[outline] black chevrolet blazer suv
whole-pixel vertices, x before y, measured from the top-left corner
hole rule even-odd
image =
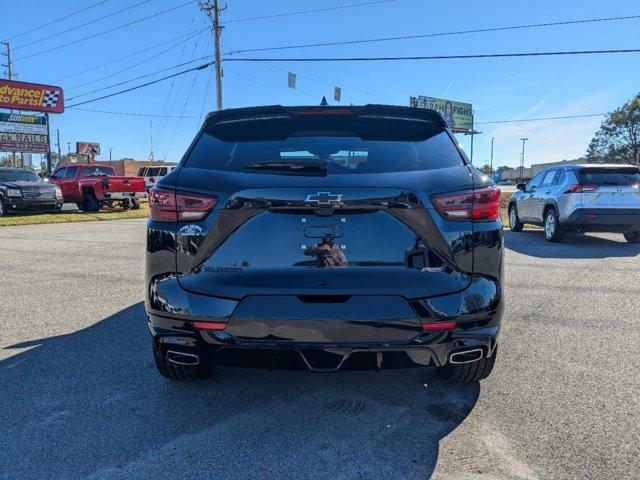
[[[437,111],[398,106],[369,105],[345,107],[294,107],[272,106],[231,109],[209,114],[178,166],[150,191],[146,263],[146,305],[155,361],[159,372],[168,378],[193,380],[209,376],[216,365],[307,369],[318,373],[348,369],[435,366],[444,378],[459,381],[476,381],[487,377],[494,366],[503,306],[502,286],[503,246],[499,189],[470,163]]]

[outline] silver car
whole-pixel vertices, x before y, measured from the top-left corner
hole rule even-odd
[[[552,242],[560,242],[567,231],[592,232],[622,232],[627,242],[640,243],[640,171],[637,166],[618,164],[584,164],[556,166],[544,170],[526,184],[518,184],[518,190],[511,198],[509,204],[510,229],[515,232],[521,231],[525,223],[543,226],[546,239]]]

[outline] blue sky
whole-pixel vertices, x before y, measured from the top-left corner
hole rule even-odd
[[[411,95],[442,96],[474,105],[476,122],[609,112],[640,91],[640,53],[586,56],[405,62],[337,63],[225,63],[224,107],[272,104],[318,104],[322,96],[332,97],[333,85],[342,87],[342,104],[387,103],[407,105]],[[640,3],[625,0],[539,1],[533,2],[495,1],[428,2],[423,0],[401,0],[311,14],[234,22],[233,20],[288,12],[362,3],[368,0],[269,0],[229,0],[221,20],[228,21],[223,32],[224,51],[285,45],[443,32],[547,22],[640,14]],[[175,69],[94,94],[78,95],[212,54],[211,34],[207,29],[179,45],[184,37],[103,67],[96,66],[203,28],[209,22],[194,2],[170,12],[98,37],[40,55],[28,56],[181,4],[187,0],[149,0],[136,7],[90,25],[84,24],[98,17],[133,5],[143,0],[109,0],[96,7],[45,28],[12,39],[17,80],[56,84],[64,88],[68,106],[172,73]],[[78,140],[99,142],[102,146],[101,160],[108,158],[108,146],[113,146],[113,158],[130,157],[147,160],[152,145],[157,160],[178,161],[201,123],[202,114],[216,107],[212,68],[85,105],[79,108],[117,112],[185,116],[181,118],[139,117],[67,109],[63,115],[51,116],[52,133],[59,128],[63,153]],[[426,55],[632,48],[640,48],[640,20],[621,21],[341,46],[243,54],[249,56],[363,56]],[[526,164],[573,158],[583,154],[601,119],[593,118],[477,126],[483,133],[474,139],[474,164],[488,163],[491,137],[495,137],[494,166],[519,164],[520,137],[527,136]],[[4,0],[0,37],[7,38],[93,4],[98,0],[32,1],[26,10],[22,1]],[[76,26],[81,28],[32,45],[23,45]],[[297,90],[287,88],[287,72],[297,73]],[[459,137],[468,153],[469,138]],[[85,73],[64,78],[88,69]]]

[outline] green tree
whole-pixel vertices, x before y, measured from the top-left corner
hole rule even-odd
[[[480,171],[487,175],[490,175],[491,173],[491,166],[488,164],[484,164],[480,169]]]
[[[620,107],[608,115],[588,146],[586,157],[589,162],[598,163],[628,163],[640,165],[640,93]]]

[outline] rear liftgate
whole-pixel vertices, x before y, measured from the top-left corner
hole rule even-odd
[[[371,351],[380,369],[383,351],[412,344],[423,332],[421,320],[408,299],[440,295],[462,290],[469,285],[469,277],[455,264],[467,249],[462,246],[468,223],[455,222],[460,232],[450,232],[454,249],[445,240],[425,208],[414,194],[387,188],[332,189],[321,192],[295,189],[244,191],[230,199],[225,206],[209,219],[208,235],[201,237],[181,235],[178,263],[186,273],[180,277],[181,286],[195,293],[241,299],[224,332],[229,342],[245,348],[298,349],[307,368],[316,371],[334,371],[341,367],[351,352]]]

